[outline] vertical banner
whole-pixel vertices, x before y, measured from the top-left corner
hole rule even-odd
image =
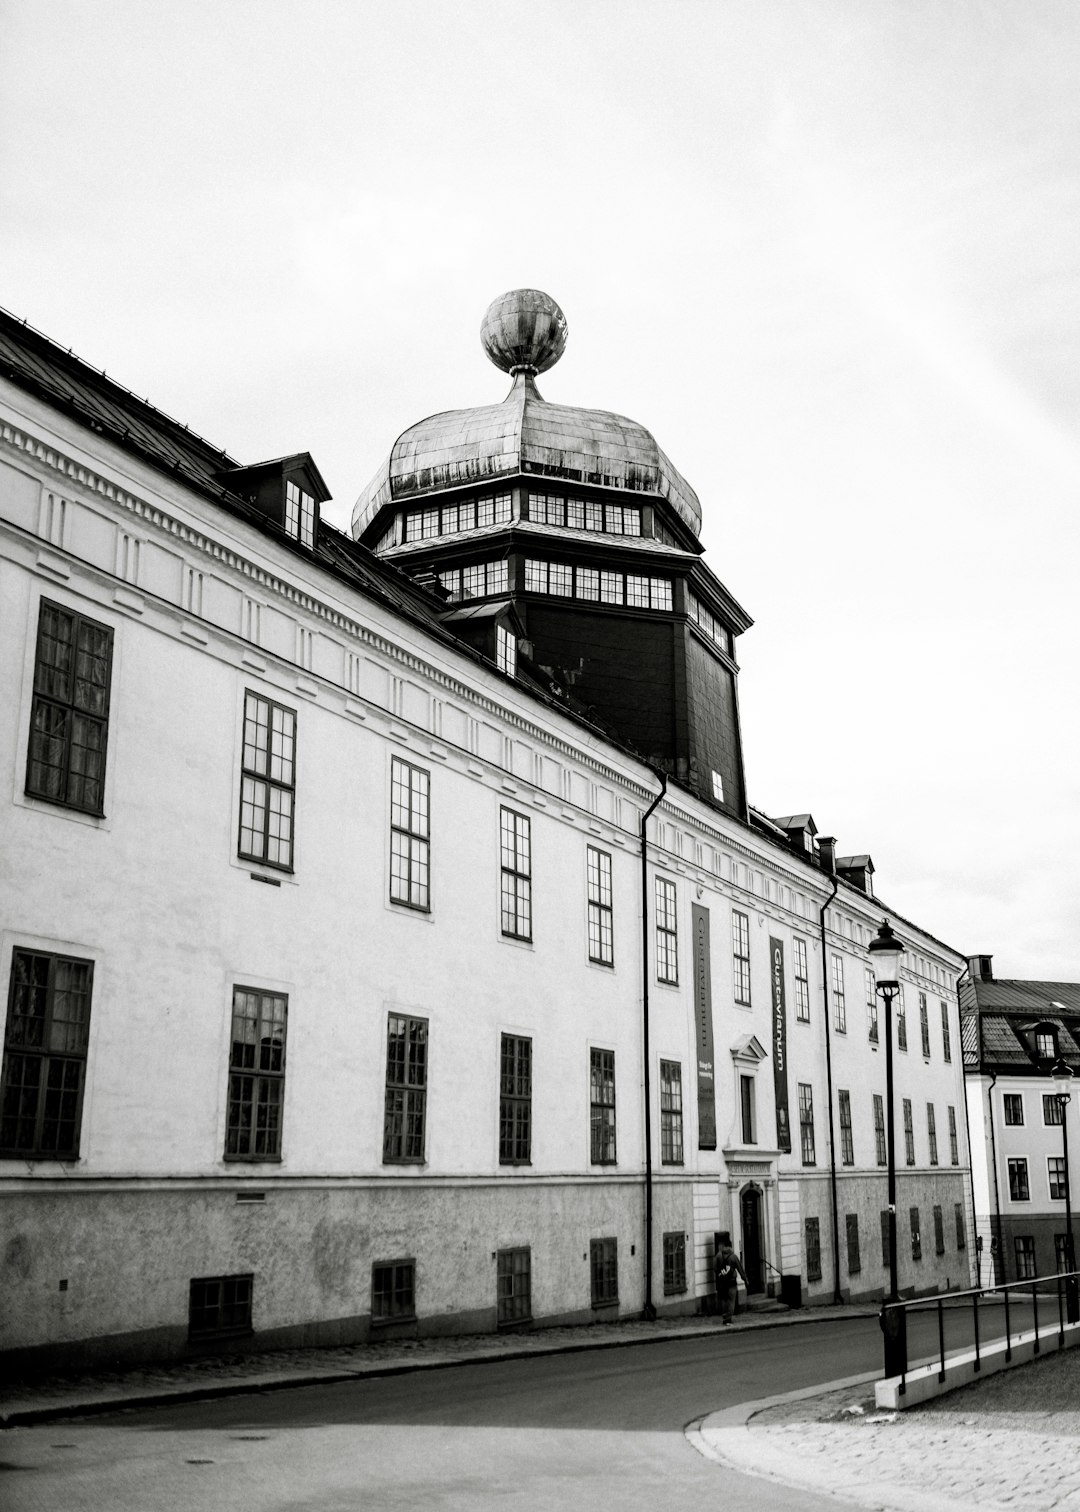
[[[786,1055],[786,1012],[784,958],[784,949],[782,940],[770,937],[770,969],[774,1079],[777,1129],[777,1147],[784,1152],[790,1152],[792,1147],[789,1112]]]
[[[714,1051],[711,994],[711,970],[709,910],[699,905],[692,904],[694,987],[696,1027],[699,1149],[713,1150],[717,1148]]]

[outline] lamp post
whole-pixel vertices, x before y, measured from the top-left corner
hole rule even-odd
[[[887,920],[883,920],[878,933],[868,946],[877,992],[884,998],[885,1010],[887,1158],[889,1230],[889,1291],[883,1302],[880,1319],[884,1340],[884,1372],[886,1378],[903,1375],[907,1368],[906,1313],[899,1304],[897,1250],[895,1124],[894,1112],[892,1006],[900,988],[899,971],[903,948],[895,936]]]
[[[1067,1322],[1072,1323],[1080,1321],[1080,1296],[1077,1282],[1073,1239],[1066,1111],[1071,1099],[1070,1088],[1073,1072],[1060,1054],[1049,1070],[1053,1080],[1062,1130],[1063,1165],[1066,1227],[1065,1248],[1065,1267],[1067,1274],[1065,1286]]]

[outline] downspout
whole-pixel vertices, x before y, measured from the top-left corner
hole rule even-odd
[[[643,1320],[655,1321],[656,1311],[652,1295],[653,1265],[653,1200],[651,1113],[650,1034],[649,1001],[649,924],[647,870],[647,822],[666,794],[667,778],[663,771],[649,767],[661,784],[660,791],[642,817],[640,826],[641,850],[643,1025],[645,1178],[645,1293]]]
[[[1000,1201],[992,1095],[997,1079],[996,1073],[990,1072],[990,1087],[988,1088],[987,1101],[990,1129],[992,1166],[994,1179],[994,1196],[995,1216],[994,1231],[991,1236],[997,1243],[997,1253],[1001,1263],[1001,1280],[1005,1280],[1004,1255],[1002,1246]],[[991,1280],[996,1284],[998,1280],[998,1268],[992,1249],[991,1260]],[[981,1016],[980,1018],[980,1040],[981,1038]]]
[[[828,1111],[831,1218],[834,1264],[834,1304],[842,1304],[840,1284],[838,1211],[837,1179],[835,1151],[830,1013],[828,982],[828,968],[825,919],[827,910],[838,892],[838,878],[835,872],[835,841],[830,837],[824,837],[832,880],[832,891],[820,909],[819,918],[822,960]],[[819,838],[819,848],[824,841]]]
[[[977,1240],[977,1213],[974,1180],[974,1165],[973,1148],[971,1138],[970,1113],[966,1092],[966,1071],[964,1067],[963,1032],[963,1010],[961,1002],[961,984],[968,970],[966,966],[957,977],[956,986],[956,995],[958,1007],[958,1027],[960,1040],[959,1044],[964,1116],[967,1142],[973,1235]],[[976,1274],[977,1284],[981,1286],[981,1270],[976,1244]],[[980,1033],[979,1044],[979,1064],[978,1069],[981,1074],[981,1020],[977,1019]]]

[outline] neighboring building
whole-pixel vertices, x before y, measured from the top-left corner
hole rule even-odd
[[[750,622],[701,564],[689,489],[639,426],[630,466],[627,423],[561,410],[562,438],[587,425],[599,437],[582,481],[566,448],[517,456],[498,427],[463,428],[453,460],[473,495],[454,552],[369,551],[320,519],[328,490],[306,452],[245,468],[12,317],[0,315],[0,772],[5,800],[0,901],[0,974],[8,984],[0,1152],[6,1225],[0,1285],[0,1350],[9,1362],[152,1357],[235,1342],[333,1342],[400,1330],[437,1333],[702,1307],[710,1296],[713,1233],[730,1228],[754,1290],[811,1301],[882,1293],[884,1059],[865,951],[882,915],[867,854],[840,860],[807,813],[773,821],[745,806],[731,637]],[[973,1246],[955,988],[963,957],[891,912],[908,950],[896,1073],[903,1289],[965,1285]],[[529,493],[574,485],[585,524],[537,526]],[[549,569],[599,573],[601,596],[553,602]],[[415,488],[444,526],[441,462],[419,460]],[[616,684],[637,678],[636,635],[651,649],[632,700]],[[549,594],[523,585],[544,550]],[[552,420],[531,392],[522,401],[530,425]],[[920,1039],[921,1000],[943,1009]],[[489,325],[489,344],[512,327],[507,313]],[[641,832],[647,820],[648,870],[642,897]]]
[[[991,955],[972,956],[959,990],[970,1127],[980,1275],[982,1282],[1007,1282],[1050,1275],[1066,1268],[1066,1179],[1064,1137],[1069,1136],[1074,1162],[1080,1150],[1076,1142],[1078,1096],[1074,1093],[1063,1114],[1049,1069],[1060,1056],[1072,1070],[1080,1090],[1080,984],[993,978]],[[1074,1223],[1073,1254],[1080,1256]]]

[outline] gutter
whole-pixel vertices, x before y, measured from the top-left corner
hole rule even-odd
[[[832,890],[828,898],[821,906],[819,913],[820,938],[821,942],[828,1108],[831,1221],[833,1246],[834,1304],[839,1304],[843,1301],[840,1286],[838,1204],[834,1125],[830,1011],[828,984],[828,968],[825,919],[827,910],[838,892],[839,877],[832,872]],[[830,859],[835,855],[835,842],[831,842]]]
[[[641,818],[642,979],[642,1031],[644,1082],[645,1207],[645,1297],[642,1317],[646,1321],[655,1321],[656,1311],[652,1295],[653,1277],[653,1196],[649,992],[649,927],[646,823],[667,793],[667,776],[657,768],[649,767],[661,784],[660,791]]]

